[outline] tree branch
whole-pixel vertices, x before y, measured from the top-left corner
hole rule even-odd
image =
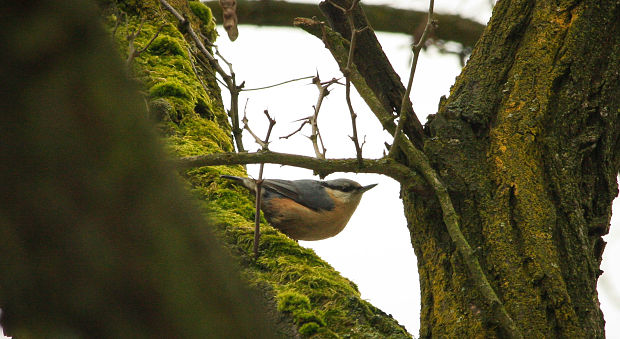
[[[351,32],[351,38],[346,66],[343,72],[346,78],[345,93],[345,98],[350,114],[352,126],[352,135],[350,138],[354,144],[358,161],[361,163],[362,159],[362,149],[360,146],[358,137],[356,121],[357,115],[354,111],[350,96],[351,78],[350,80],[351,68],[353,61],[353,56],[355,52],[357,37],[359,33],[368,28],[368,25],[360,30],[356,29],[354,21],[353,10],[359,3],[359,0],[353,0],[350,8],[346,9],[333,3],[331,4],[340,9],[346,16]]]
[[[389,158],[375,159],[362,159],[361,167],[357,158],[333,159],[318,159],[314,157],[290,154],[268,151],[262,151],[253,153],[219,153],[206,155],[186,157],[174,161],[178,169],[187,169],[197,167],[208,166],[268,163],[292,166],[302,168],[311,169],[322,178],[332,173],[339,172],[372,173],[386,175],[402,183],[413,182],[419,182],[422,178],[407,167]]]
[[[297,3],[282,1],[271,1],[267,0],[257,1],[248,1],[242,0],[237,2],[237,14],[240,24],[289,27],[296,17],[316,18],[325,18],[315,4]],[[371,5],[363,4],[364,11],[374,30],[394,33],[413,34],[414,30],[411,23],[424,22],[426,15],[425,11],[408,10],[381,5]],[[481,35],[485,25],[456,15],[444,14],[437,14],[436,19],[443,24],[435,33],[435,39],[458,42],[465,47],[473,47],[476,42]],[[214,15],[220,22],[222,17],[222,11],[217,0],[203,2],[211,8]]]
[[[388,157],[394,157],[398,149],[398,142],[402,139],[398,136],[402,133],[402,129],[406,122],[408,116],[407,111],[405,108],[410,99],[410,94],[419,56],[422,49],[423,48],[429,33],[434,25],[433,17],[434,5],[434,0],[430,0],[427,21],[423,32],[418,42],[413,45],[413,57],[407,86],[402,98],[399,115],[399,121],[395,132],[394,133],[394,138],[392,146],[389,151]]]
[[[323,143],[318,126],[318,114],[319,114],[323,99],[329,94],[328,88],[333,84],[338,82],[338,79],[333,79],[324,83],[321,82],[317,72],[317,76],[314,77],[312,81],[318,89],[319,93],[317,100],[317,103],[314,107],[314,113],[308,120],[312,128],[312,132],[310,138],[312,142],[316,157],[318,158],[325,159],[326,148]],[[318,143],[320,140],[322,151],[319,147]]]
[[[264,163],[260,163],[259,174],[258,178],[255,183],[256,184],[255,207],[255,228],[253,249],[254,253],[254,258],[258,260],[259,254],[260,228],[260,216],[261,196],[261,191],[263,180]],[[268,151],[269,140],[273,127],[277,122],[269,116],[268,110],[264,110],[264,113],[269,121],[269,125],[265,140],[260,142],[263,151]],[[245,125],[249,131],[249,126],[247,123],[247,119],[244,115]]]

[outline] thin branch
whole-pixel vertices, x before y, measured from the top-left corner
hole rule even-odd
[[[225,88],[228,89],[228,85],[222,80],[221,80],[217,77],[217,73],[210,68],[201,58],[199,58],[197,53],[192,50],[192,52],[195,57],[195,59],[204,69],[207,72],[211,75],[214,76],[215,80]]]
[[[407,118],[406,110],[406,106],[408,102],[417,65],[419,55],[431,29],[433,28],[434,24],[433,18],[434,4],[434,0],[430,0],[426,26],[417,44],[413,45],[413,58],[406,90],[403,95],[400,108],[398,125],[394,133],[394,140],[388,154],[389,157],[394,157],[399,147],[399,143],[401,139],[403,127]]]
[[[260,217],[261,195],[261,190],[263,181],[262,177],[263,175],[264,163],[261,163],[260,166],[258,179],[255,182],[256,189],[255,190],[255,224],[254,237],[253,250],[255,259],[258,259],[259,255],[260,230]]]
[[[337,62],[341,70],[345,70],[348,60],[348,56],[349,50],[348,46],[349,42],[322,22],[311,19],[297,18],[294,23],[294,25],[303,29],[321,39],[330,51]],[[349,78],[362,98],[378,119],[385,130],[393,134],[397,125],[393,122],[394,117],[391,111],[386,109],[379,99],[367,83],[365,78],[358,71],[355,64],[350,64]]]
[[[206,155],[186,157],[174,161],[178,169],[186,169],[205,166],[230,165],[240,165],[264,163],[268,163],[292,166],[300,168],[304,168],[312,170],[322,178],[332,173],[339,172],[372,173],[386,175],[404,184],[412,182],[420,182],[422,179],[419,175],[406,166],[401,164],[394,160],[389,158],[373,159],[362,159],[362,166],[360,166],[357,158],[339,159],[320,159],[313,157],[268,151],[262,151],[251,153],[218,153]]]
[[[231,64],[219,51],[219,47],[218,49],[217,45],[211,45],[215,48],[216,54],[228,67],[232,77],[232,73],[233,75],[234,73],[232,66],[232,62]]]
[[[310,138],[312,142],[316,157],[321,159],[325,159],[326,149],[323,142],[318,126],[318,114],[319,114],[323,99],[329,94],[328,87],[338,82],[338,79],[333,78],[329,81],[322,83],[318,75],[313,78],[312,83],[315,84],[319,92],[319,95],[317,99],[317,103],[314,107],[314,114],[309,118],[309,122],[312,128],[312,132]],[[319,141],[321,145],[319,148]]]
[[[350,94],[351,81],[350,76],[352,71],[351,67],[353,63],[353,56],[355,51],[358,34],[369,27],[366,27],[361,30],[357,30],[354,23],[353,10],[359,2],[359,0],[353,0],[350,9],[345,9],[339,6],[332,1],[330,2],[333,6],[342,10],[346,16],[351,32],[351,41],[349,47],[349,52],[346,66],[343,72],[346,78],[346,84],[345,97],[350,114],[352,126],[352,135],[350,138],[354,144],[358,161],[361,163],[362,159],[362,148],[359,143],[356,121],[357,115],[354,111],[351,101]]]
[[[352,133],[353,135],[349,137],[353,142],[355,147],[357,159],[361,162],[362,156],[362,145],[359,144],[356,121],[357,114],[355,113],[351,102],[350,93],[351,82],[348,77],[346,80],[346,86],[345,97],[350,114],[351,118],[352,128]]]
[[[287,139],[294,135],[302,130],[303,127],[307,124],[309,124],[309,118],[300,119],[300,120],[304,120],[297,130],[296,130],[289,134],[285,136],[280,137],[280,139]]]
[[[260,229],[260,217],[261,195],[261,191],[263,180],[264,163],[260,164],[258,179],[255,181],[256,187],[255,210],[255,224],[254,245],[253,247],[255,259],[258,259],[259,253]],[[268,110],[264,110],[264,113],[269,121],[269,125],[265,140],[261,140],[260,144],[263,151],[268,151],[269,140],[273,127],[277,122],[269,116]],[[249,128],[247,124],[247,119],[245,116],[245,108],[244,110],[244,121],[245,126]],[[246,102],[246,108],[247,106],[247,100]]]
[[[149,48],[150,46],[158,36],[161,32],[165,26],[165,24],[164,24],[160,26],[155,34],[143,48],[138,51],[136,57],[138,56]]]
[[[193,70],[196,75],[197,78],[201,84],[206,93],[209,93],[209,89],[208,89],[203,81],[201,76],[199,75],[198,70],[194,62],[192,57],[194,54],[190,47],[188,45],[188,58],[192,67]]]
[[[253,132],[249,125],[245,109],[244,110],[244,117],[242,118],[243,128],[245,130],[249,132],[250,134],[254,139],[256,143],[260,145],[262,149],[265,149],[269,146]],[[246,109],[247,107],[247,100],[246,102]]]
[[[267,89],[282,85],[293,82],[302,80],[309,79],[313,78],[315,76],[305,76],[307,77],[303,77],[289,80],[275,84],[262,87],[247,89],[246,89],[241,90],[245,92],[249,91],[253,91]]]

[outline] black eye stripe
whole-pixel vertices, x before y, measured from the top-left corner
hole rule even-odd
[[[350,185],[330,185],[330,184],[326,182],[322,182],[321,184],[325,187],[345,192],[351,192],[355,190],[357,190],[362,187],[357,187]]]

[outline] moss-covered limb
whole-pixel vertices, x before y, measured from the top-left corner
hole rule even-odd
[[[161,4],[172,14],[187,31],[193,42],[204,57],[206,57],[211,66],[224,80],[231,95],[231,108],[229,113],[232,123],[232,130],[237,148],[238,152],[243,152],[245,150],[243,145],[241,133],[242,132],[239,126],[238,99],[239,91],[242,89],[236,84],[235,80],[234,73],[230,74],[226,73],[221,67],[210,51],[205,46],[202,40],[198,36],[187,19],[165,0],[160,0]],[[216,29],[212,25],[211,29]]]
[[[310,18],[314,17],[321,18],[322,14],[315,4],[296,3],[283,1],[237,1],[237,12],[240,24],[290,27],[295,17],[303,17]],[[373,28],[378,31],[409,34],[413,34],[416,28],[415,24],[424,22],[427,12],[394,8],[387,6],[362,4],[367,17]],[[440,40],[457,42],[467,47],[473,47],[484,29],[484,25],[457,15],[437,14],[440,26],[436,33],[435,37]],[[218,1],[206,1],[205,4],[212,8],[214,15],[221,21],[221,10]]]
[[[377,173],[386,175],[404,183],[406,182],[419,181],[419,177],[415,173],[405,166],[391,159],[386,158],[378,159],[363,159],[361,165],[356,158],[344,159],[320,159],[313,157],[275,152],[271,151],[263,151],[254,153],[219,153],[186,157],[176,160],[177,168],[184,169],[207,166],[247,164],[268,163],[286,165],[310,169],[314,171],[322,177],[335,172]]]

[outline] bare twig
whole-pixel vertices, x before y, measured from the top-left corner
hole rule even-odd
[[[238,36],[238,30],[237,25],[238,21],[236,13],[236,9],[237,3],[235,0],[220,0],[219,2],[222,9],[223,17],[223,25],[231,41],[235,41]]]
[[[294,135],[302,130],[303,127],[307,124],[309,124],[309,117],[307,118],[299,119],[304,121],[301,124],[298,129],[289,134],[285,136],[280,137],[280,139],[287,139]]]
[[[318,126],[318,117],[323,99],[329,94],[328,87],[338,82],[338,79],[333,78],[329,81],[322,83],[318,75],[313,78],[312,83],[315,84],[319,92],[319,95],[317,99],[317,103],[314,107],[314,113],[308,120],[312,128],[312,132],[309,138],[311,139],[315,153],[316,157],[321,159],[325,159],[326,149],[323,142]],[[321,145],[319,146],[319,141]]]
[[[154,35],[144,47],[138,51],[137,52],[136,57],[138,56],[149,48],[150,46],[155,40],[161,32],[165,26],[165,24],[164,24],[160,26],[157,31]]]
[[[259,170],[259,178],[255,182],[256,191],[255,194],[255,224],[254,237],[253,250],[255,259],[258,259],[259,255],[260,229],[260,217],[261,195],[261,190],[263,181],[262,177],[264,168],[264,163],[261,163]]]
[[[355,50],[357,38],[357,35],[367,28],[367,26],[361,30],[356,29],[354,21],[353,12],[354,8],[356,7],[360,0],[353,0],[350,9],[345,9],[339,6],[332,1],[330,2],[333,6],[342,10],[346,16],[351,32],[351,39],[349,47],[349,52],[346,66],[343,72],[346,78],[345,93],[345,97],[351,118],[352,128],[352,135],[350,138],[354,144],[358,161],[361,167],[362,161],[362,148],[359,143],[356,121],[357,115],[354,111],[351,101],[350,94],[351,82],[350,78],[352,71],[351,67],[353,62],[353,57]]]
[[[255,259],[257,259],[259,255],[260,227],[260,217],[261,195],[261,190],[263,181],[263,177],[264,163],[261,163],[260,166],[258,179],[255,181],[256,185],[255,212],[255,224],[254,245],[253,247]],[[259,139],[257,139],[257,143],[260,140],[260,144],[263,151],[268,151],[269,140],[273,127],[277,122],[269,116],[268,110],[264,110],[264,113],[269,121],[269,125],[267,133],[264,141]],[[244,122],[245,126],[249,129],[245,115],[245,109],[244,111]],[[247,100],[246,102],[246,108],[247,106]]]
[[[418,42],[413,45],[413,58],[408,81],[407,87],[402,99],[400,108],[398,125],[394,133],[394,140],[388,154],[389,157],[394,157],[397,151],[402,134],[403,127],[407,118],[406,107],[410,94],[418,60],[421,49],[422,49],[430,31],[435,24],[433,18],[434,4],[434,0],[430,0],[426,26]]]
[[[347,68],[349,49],[346,47],[350,44],[342,35],[335,32],[322,22],[311,19],[297,18],[293,24],[316,36],[324,42],[325,46],[329,49],[340,68],[343,72]],[[364,101],[379,120],[384,129],[393,135],[396,125],[394,122],[394,117],[391,110],[387,110],[380,100],[375,94],[372,89],[367,83],[365,78],[358,71],[355,64],[353,63],[349,66],[350,71],[349,77],[351,81]]]
[[[137,36],[141,33],[144,21],[145,20],[142,20],[137,30],[133,29],[130,34],[129,32],[126,38],[128,42],[128,56],[126,61],[126,65],[127,69],[130,69],[130,67],[134,59],[137,55],[138,53],[134,43]]]
[[[362,160],[362,148],[363,144],[361,145],[359,144],[358,137],[356,121],[357,115],[354,111],[351,101],[350,96],[350,92],[351,82],[348,77],[346,80],[346,87],[345,96],[348,108],[350,113],[352,126],[352,136],[349,137],[353,142],[355,147],[356,153],[357,158],[361,166]]]
[[[206,93],[209,93],[209,91],[202,79],[202,78],[199,74],[192,57],[194,54],[190,47],[188,47],[188,58],[192,67],[193,70],[196,75],[197,78],[201,84]]]
[[[210,68],[201,58],[199,58],[197,53],[192,50],[192,52],[195,57],[195,59],[209,74],[214,76],[216,81],[220,84],[225,88],[228,89],[228,86],[224,81],[217,77],[217,73]]]
[[[247,117],[244,113],[244,117],[242,118],[242,122],[244,125],[243,129],[248,131],[253,138],[254,138],[256,143],[258,144],[263,148],[267,148],[268,146],[265,142],[256,135],[249,126]]]
[[[303,77],[289,80],[285,81],[275,84],[261,87],[248,89],[243,89],[244,92],[251,91],[267,89],[286,84],[292,82],[301,80],[310,79],[314,77],[315,76],[305,76],[307,77]]]

